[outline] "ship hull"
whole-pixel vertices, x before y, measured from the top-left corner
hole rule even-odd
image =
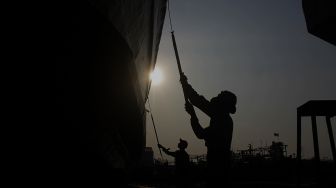
[[[166,5],[165,0],[156,1],[152,0],[132,1],[123,1],[119,0],[109,1],[89,1],[72,1],[58,7],[57,19],[53,33],[57,35],[57,40],[53,41],[53,49],[57,49],[57,57],[59,74],[60,78],[57,83],[58,88],[62,91],[57,106],[53,111],[63,111],[62,117],[58,116],[55,124],[62,125],[54,151],[58,170],[62,168],[62,173],[57,174],[60,179],[70,177],[79,176],[82,182],[91,180],[110,181],[111,179],[120,180],[139,164],[145,145],[146,136],[145,123],[146,118],[145,103],[150,88],[149,73],[155,65],[165,13]]]

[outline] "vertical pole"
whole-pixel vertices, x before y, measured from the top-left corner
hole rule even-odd
[[[174,50],[176,58],[178,69],[180,76],[181,79],[183,73],[181,65],[179,56],[177,47],[175,38],[174,34],[174,30],[173,32],[172,30],[171,35],[173,43]],[[186,104],[188,101],[188,99],[186,95],[186,90],[183,84],[182,85],[183,94]],[[194,108],[192,108],[194,115],[195,113]]]
[[[177,62],[178,70],[180,74],[182,74],[182,70],[180,60],[178,51],[175,38],[174,33],[174,31],[171,32],[171,33],[173,44],[175,54]]]
[[[326,120],[329,136],[331,146],[333,159],[334,163],[336,163],[336,152],[334,139],[333,134],[331,123],[330,116],[326,116]]]
[[[299,187],[301,182],[300,183],[301,179],[301,116],[297,111],[297,187]]]
[[[157,142],[158,146],[160,144],[159,141],[157,132],[156,127],[152,113],[152,111],[149,100],[148,98],[149,112],[150,113],[152,122],[154,129]],[[162,148],[158,147],[161,157],[163,160],[163,156],[161,150],[161,149]]]
[[[173,43],[174,50],[177,63],[178,69],[180,76],[181,79],[181,76],[183,73],[181,66],[179,55],[177,47],[175,38],[174,34],[174,30],[173,32],[172,30],[171,35]],[[185,101],[186,103],[188,100],[185,94],[185,89],[182,84],[183,93]]]
[[[311,116],[312,126],[313,137],[314,147],[314,153],[315,157],[314,158],[315,168],[315,172],[317,180],[318,185],[320,180],[319,176],[319,172],[320,158],[319,150],[318,137],[316,121],[316,116]]]
[[[151,113],[151,117],[154,129],[156,138],[158,144],[160,144],[159,141],[156,128],[152,113],[150,112]],[[163,159],[163,155],[162,154],[161,149],[159,146],[159,151],[162,159]]]
[[[314,149],[314,153],[316,162],[318,163],[320,160],[319,148],[318,139],[317,129],[316,120],[316,116],[312,116],[311,118],[312,122],[312,129],[313,135]]]

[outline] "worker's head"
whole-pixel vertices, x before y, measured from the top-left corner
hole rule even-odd
[[[182,149],[186,149],[188,145],[187,141],[184,140],[180,138],[180,142],[178,144],[178,148],[184,150]]]
[[[236,111],[236,107],[237,99],[236,95],[229,91],[222,91],[222,92],[218,94],[219,95],[211,99],[211,104],[214,108],[219,110],[220,111],[225,113],[229,113],[234,114]]]

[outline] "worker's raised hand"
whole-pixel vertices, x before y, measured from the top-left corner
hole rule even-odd
[[[195,115],[195,112],[193,106],[190,102],[186,102],[185,105],[185,109],[191,116]]]

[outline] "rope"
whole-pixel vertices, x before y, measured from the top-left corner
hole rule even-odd
[[[150,104],[149,95],[146,96],[148,96],[147,98],[149,109],[149,111],[148,111],[150,114],[154,130],[156,136],[157,144],[160,144],[159,141],[157,132],[156,127],[153,116]],[[169,18],[170,28],[172,35],[174,35],[173,32],[174,34],[172,23],[171,16],[170,5],[169,0],[168,1],[168,10]],[[163,160],[163,156],[161,150],[161,149],[162,148],[158,147],[161,157]]]
[[[170,1],[168,0],[168,10],[170,25],[171,33],[175,32],[173,30],[173,28],[171,18],[170,4]]]
[[[168,11],[170,27],[174,50],[177,62],[179,72],[180,76],[183,74],[182,69],[180,62],[178,51],[175,39],[173,27],[171,17],[170,5],[170,1],[168,0]],[[153,116],[150,104],[149,96],[149,94],[147,98],[149,109],[149,111],[146,111],[150,113],[151,118],[152,122],[156,137],[157,143],[160,144],[159,141],[157,132],[156,127]],[[185,88],[182,86],[185,102],[189,101],[185,94]],[[159,146],[159,151],[162,159],[163,159],[163,155],[162,154],[161,149]]]
[[[149,96],[148,98],[149,112],[151,116],[152,123],[154,128],[155,133],[157,142],[157,144],[161,144],[159,142],[158,135],[156,129],[156,127],[152,113],[151,106],[150,107]],[[158,147],[161,157],[163,160],[163,156],[161,150],[161,149],[162,148]]]

